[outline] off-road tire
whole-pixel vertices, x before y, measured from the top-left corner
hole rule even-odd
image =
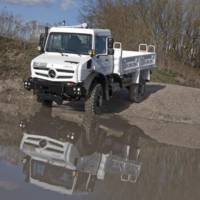
[[[53,101],[49,100],[42,100],[42,105],[46,107],[52,107],[52,105]]]
[[[97,176],[96,175],[92,175],[91,178],[91,179],[88,185],[87,192],[91,192],[89,193],[94,192],[95,185],[97,178]]]
[[[86,155],[88,155],[94,152],[100,152],[101,149],[102,151],[102,147],[105,140],[106,135],[102,130],[100,127],[100,122],[98,116],[93,114],[91,115],[86,113],[84,117],[81,129],[81,134],[78,141],[81,152],[85,154]]]
[[[133,84],[129,86],[129,98],[130,102],[140,103],[141,102],[144,100],[146,89],[146,82],[145,80],[141,80],[139,84]]]
[[[40,97],[40,95],[37,95],[37,102],[41,103],[44,107],[52,107],[53,101],[49,100],[46,100]]]
[[[102,110],[103,100],[103,89],[101,84],[96,84],[91,91],[89,98],[86,100],[85,105],[85,111],[89,114],[101,114]]]

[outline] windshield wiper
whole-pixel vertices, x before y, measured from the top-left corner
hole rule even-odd
[[[57,52],[61,53],[62,56],[64,56],[64,52],[65,54],[64,49],[59,49],[59,51]]]
[[[81,55],[82,54],[76,51],[73,51],[67,50],[66,54],[67,53],[76,54],[78,54],[80,57]]]

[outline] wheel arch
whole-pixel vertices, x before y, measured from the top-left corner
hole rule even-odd
[[[118,82],[119,83],[121,88],[123,87],[123,85],[121,77],[117,74],[112,74],[111,76],[114,80],[114,82]]]
[[[86,90],[86,95],[87,97],[90,93],[92,89],[96,83],[100,83],[102,85],[104,93],[104,98],[106,98],[107,81],[107,79],[103,74],[95,72],[92,73],[88,76],[84,82],[84,87]]]

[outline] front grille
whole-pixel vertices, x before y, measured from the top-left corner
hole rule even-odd
[[[65,152],[63,151],[52,148],[49,148],[49,147],[45,149],[47,151],[56,153],[61,154],[63,154]]]
[[[63,145],[56,142],[50,141],[49,142],[49,143],[55,146],[63,148]]]
[[[54,78],[61,79],[72,79],[75,72],[73,69],[65,69],[61,68],[57,68],[55,69],[56,77]],[[53,69],[41,67],[34,67],[33,69],[35,70],[35,74],[42,77],[51,78],[49,75],[50,70],[54,70]]]
[[[37,75],[45,77],[50,77],[46,74],[44,74],[36,72],[36,76]]]
[[[24,142],[25,145],[32,146],[36,148],[39,148],[39,146],[40,145],[29,142]]]
[[[24,142],[23,146],[24,150],[27,149],[41,149],[44,153],[46,152],[59,154],[63,154],[65,149],[64,144],[60,143],[55,140],[45,137],[37,136],[30,136],[26,135],[25,137],[24,135]],[[42,140],[46,141],[46,143],[44,147],[40,144]]]
[[[73,75],[75,71],[74,70],[62,69],[56,69],[57,73],[57,79],[72,79],[73,77]]]
[[[61,79],[69,79],[74,77],[72,76],[59,76],[56,78]]]
[[[74,70],[70,70],[60,69],[56,69],[57,72],[70,73],[74,73]]]
[[[36,70],[48,71],[49,69],[50,68],[38,67],[34,67],[35,71]]]

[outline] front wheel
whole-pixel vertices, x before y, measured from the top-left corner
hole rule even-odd
[[[91,92],[90,97],[86,100],[85,105],[85,111],[88,113],[100,114],[102,109],[103,101],[103,89],[101,84],[96,84],[93,88]]]
[[[49,100],[47,100],[41,99],[38,95],[37,100],[37,101],[43,105],[45,107],[52,107],[53,101]]]
[[[43,106],[48,107],[52,107],[53,101],[49,100],[43,100],[42,103]]]
[[[129,88],[129,100],[132,102],[139,103],[143,100],[145,96],[146,87],[146,83],[143,79],[139,84],[132,84]]]
[[[37,95],[37,102],[42,103],[43,106],[46,107],[52,107],[53,101],[52,100],[44,99],[39,95]]]

